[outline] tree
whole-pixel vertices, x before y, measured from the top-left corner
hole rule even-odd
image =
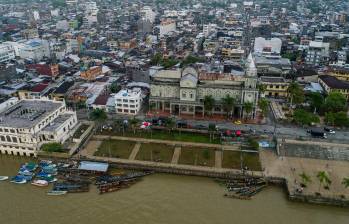
[[[190,55],[188,56],[182,61],[181,66],[181,67],[185,67],[187,65],[194,64],[198,62],[202,62],[205,60],[203,59],[198,57],[192,56],[194,55]]]
[[[174,119],[172,118],[167,118],[165,122],[165,125],[169,131],[170,132],[172,132],[176,125],[176,123]]]
[[[43,151],[48,152],[64,152],[63,145],[59,143],[54,142],[52,143],[47,143],[42,145],[41,148]]]
[[[324,107],[325,111],[330,112],[335,112],[346,111],[347,107],[347,101],[345,97],[342,93],[338,92],[331,92],[326,98],[324,103]]]
[[[163,57],[161,53],[156,53],[151,59],[150,64],[153,65],[159,65],[162,61],[162,60]]]
[[[134,134],[136,134],[136,129],[139,122],[139,120],[138,119],[134,117],[134,118],[130,120],[130,124]]]
[[[299,84],[295,82],[291,82],[287,90],[289,99],[292,107],[293,103],[298,104],[304,102],[304,94],[303,90],[299,85]]]
[[[341,181],[342,185],[344,185],[345,188],[349,188],[349,178],[343,178],[342,183]]]
[[[245,111],[247,114],[250,119],[250,115],[253,110],[253,103],[251,102],[245,102],[243,106]]]
[[[259,144],[257,140],[255,138],[249,137],[248,140],[249,147],[253,150],[256,150],[256,152],[259,148]]]
[[[216,131],[216,125],[213,123],[209,123],[208,130],[210,137],[210,143],[214,137],[214,135]]]
[[[94,109],[90,114],[90,118],[96,122],[96,126],[97,130],[101,128],[101,126],[105,121],[107,119],[107,115],[105,111],[101,109],[97,108],[98,109]]]
[[[316,92],[314,93],[310,93],[309,98],[310,100],[310,104],[314,112],[314,113],[318,111],[320,109],[324,102],[324,98],[321,93]]]
[[[110,92],[112,93],[116,93],[120,91],[121,90],[121,86],[120,86],[116,83],[112,83],[110,86]]]
[[[307,187],[308,183],[311,183],[312,181],[309,175],[308,175],[304,172],[303,172],[300,174],[299,175],[301,179],[301,183],[303,187]]]
[[[293,114],[293,118],[296,123],[302,125],[311,125],[313,123],[319,123],[320,121],[320,120],[319,116],[313,114],[308,112],[303,109],[296,109]]]
[[[222,102],[223,110],[227,113],[227,117],[228,116],[230,112],[231,114],[235,105],[235,98],[231,97],[229,94],[227,95],[226,96],[222,98]]]
[[[263,116],[267,116],[269,109],[269,101],[267,99],[263,98],[262,97],[259,101],[259,106],[262,111]]]
[[[327,112],[326,111],[324,120],[326,124],[334,126],[335,122],[335,113],[331,112]]]
[[[324,171],[320,171],[317,173],[317,177],[319,181],[319,191],[322,184],[323,186],[324,184],[324,188],[327,189],[331,183],[331,179],[330,181],[328,174]]]
[[[261,84],[260,83],[257,87],[259,91],[260,94],[264,94],[267,88],[266,85]]]
[[[211,114],[215,103],[215,99],[211,96],[213,95],[207,95],[209,96],[205,96],[204,99],[204,109],[206,113]]]

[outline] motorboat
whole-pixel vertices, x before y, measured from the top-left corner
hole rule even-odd
[[[0,176],[0,181],[4,181],[9,179],[9,177],[7,176]]]
[[[27,180],[23,178],[21,177],[23,176],[16,176],[12,178],[11,181],[13,183],[19,184],[23,184],[27,183]]]
[[[48,192],[47,191],[47,195],[54,196],[64,195],[67,194],[67,191],[53,190]]]
[[[48,186],[49,182],[48,181],[39,179],[40,180],[34,180],[31,184],[35,186],[43,187]]]

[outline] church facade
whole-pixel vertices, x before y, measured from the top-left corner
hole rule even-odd
[[[210,113],[215,114],[225,114],[222,99],[228,95],[235,99],[235,106],[231,110],[233,116],[242,118],[249,117],[255,119],[258,100],[257,79],[257,71],[251,54],[247,60],[244,71],[235,74],[233,70],[231,73],[219,73],[203,71],[198,71],[191,67],[183,69],[171,70],[160,70],[151,77],[151,83],[149,103],[152,110],[157,110],[169,112],[174,115],[181,115],[204,116],[205,111],[205,105],[204,100],[206,96],[211,96],[214,100],[214,106]],[[253,104],[253,109],[251,113],[247,113],[244,108],[247,102]]]

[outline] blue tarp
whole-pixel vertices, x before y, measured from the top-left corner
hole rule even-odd
[[[85,161],[81,161],[78,169],[83,170],[93,171],[102,172],[106,172],[108,169],[109,164],[105,163],[95,162]]]

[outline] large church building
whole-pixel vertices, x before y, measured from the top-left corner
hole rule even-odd
[[[247,116],[255,119],[258,100],[257,77],[257,70],[252,55],[249,55],[244,69],[237,71],[233,69],[230,73],[208,71],[196,69],[189,67],[183,69],[167,70],[161,70],[151,76],[151,90],[149,102],[151,110],[158,110],[171,113],[178,116],[183,115],[204,116],[205,111],[204,98],[207,96],[212,96],[216,102],[211,113],[216,114],[225,114],[222,103],[222,99],[228,95],[235,99],[235,105],[232,111],[234,116],[242,118]],[[247,114],[244,109],[244,104],[248,102],[252,103],[253,107],[252,113]]]

